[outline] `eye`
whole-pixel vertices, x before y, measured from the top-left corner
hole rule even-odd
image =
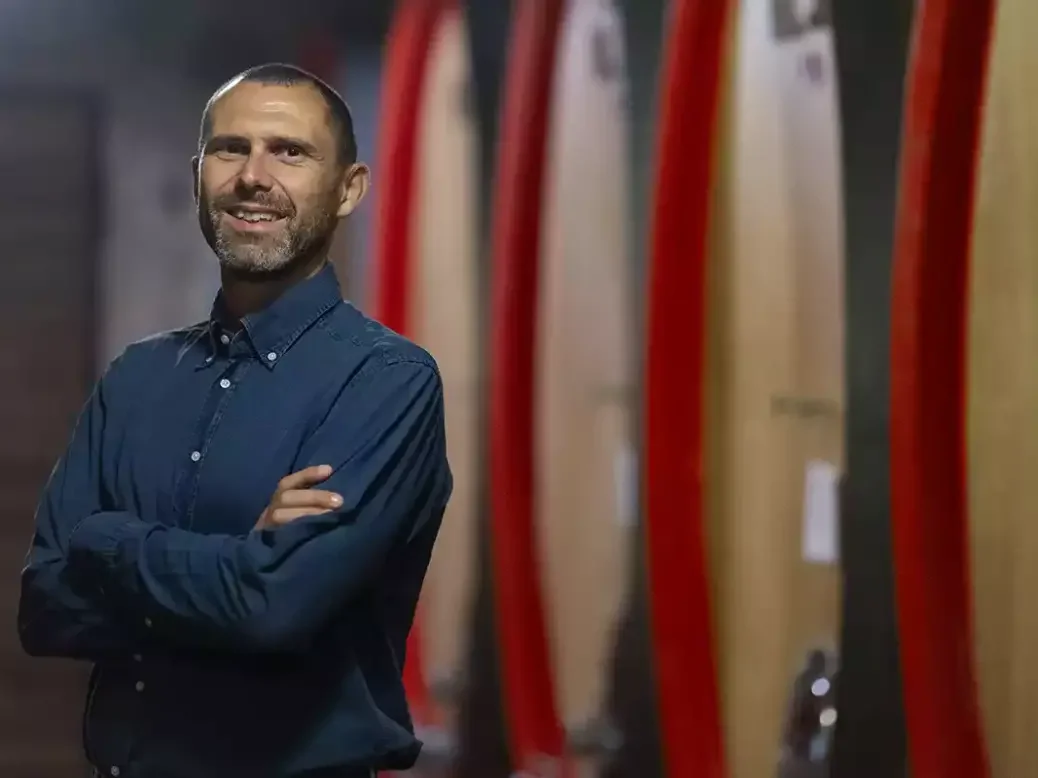
[[[303,159],[306,155],[304,150],[300,146],[293,144],[285,144],[275,148],[275,153],[279,156],[286,159],[294,161]]]
[[[211,151],[215,154],[223,158],[242,156],[248,156],[251,150],[250,146],[247,142],[239,140],[229,140],[215,144]]]

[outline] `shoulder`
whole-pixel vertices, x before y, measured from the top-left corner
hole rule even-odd
[[[317,403],[338,420],[349,419],[349,424],[372,425],[376,427],[396,427],[402,419],[421,419],[438,418],[442,428],[444,411],[443,384],[437,363],[429,352],[414,342],[364,314],[351,304],[345,303],[321,322],[327,342],[320,349],[327,356],[330,344],[336,368],[326,403]]]
[[[336,347],[342,359],[351,366],[350,375],[351,381],[365,377],[374,379],[406,374],[427,374],[439,384],[439,368],[433,356],[419,345],[368,316],[348,302],[337,307],[333,313],[323,321],[323,327],[331,338],[338,343]]]
[[[201,322],[184,327],[155,333],[131,343],[108,364],[102,377],[103,383],[133,383],[135,378],[143,378],[153,374],[156,367],[161,364],[168,364],[184,358],[187,354],[207,334],[207,322]]]
[[[197,343],[208,333],[208,322],[199,322],[181,328],[154,333],[130,344],[123,352],[123,356],[138,359],[144,359],[151,354],[157,354],[166,355],[170,353],[176,353]]]

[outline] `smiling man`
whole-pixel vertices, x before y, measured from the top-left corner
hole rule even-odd
[[[445,452],[442,385],[432,357],[344,302],[326,253],[337,223],[355,209],[367,190],[369,170],[358,162],[351,117],[340,96],[313,75],[287,65],[264,65],[239,75],[219,89],[206,107],[194,170],[200,227],[220,263],[222,285],[207,321],[133,344],[109,366],[96,386],[41,499],[21,591],[17,626],[26,652],[94,662],[84,722],[85,752],[97,776],[136,778],[368,778],[377,769],[407,769],[418,755],[401,681],[406,637],[452,483]]]

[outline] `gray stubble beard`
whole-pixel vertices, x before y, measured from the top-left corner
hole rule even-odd
[[[212,248],[216,255],[221,266],[237,274],[266,274],[279,272],[292,262],[295,253],[293,245],[293,234],[289,224],[273,242],[262,235],[253,240],[245,237],[236,240],[229,237],[221,224],[223,212],[211,208],[209,214],[210,222],[213,226],[214,238]]]
[[[316,213],[314,217],[295,226],[289,224],[273,242],[261,236],[253,241],[247,237],[237,240],[229,237],[221,224],[223,211],[211,208],[208,212],[212,233],[211,246],[222,268],[239,277],[258,277],[282,275],[308,262],[319,252],[324,250],[330,242],[336,222],[335,216],[327,213]]]

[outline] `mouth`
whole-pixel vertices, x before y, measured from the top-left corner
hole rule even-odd
[[[264,208],[236,206],[224,210],[225,219],[234,230],[245,233],[261,233],[268,232],[278,229],[287,217],[280,212]]]

